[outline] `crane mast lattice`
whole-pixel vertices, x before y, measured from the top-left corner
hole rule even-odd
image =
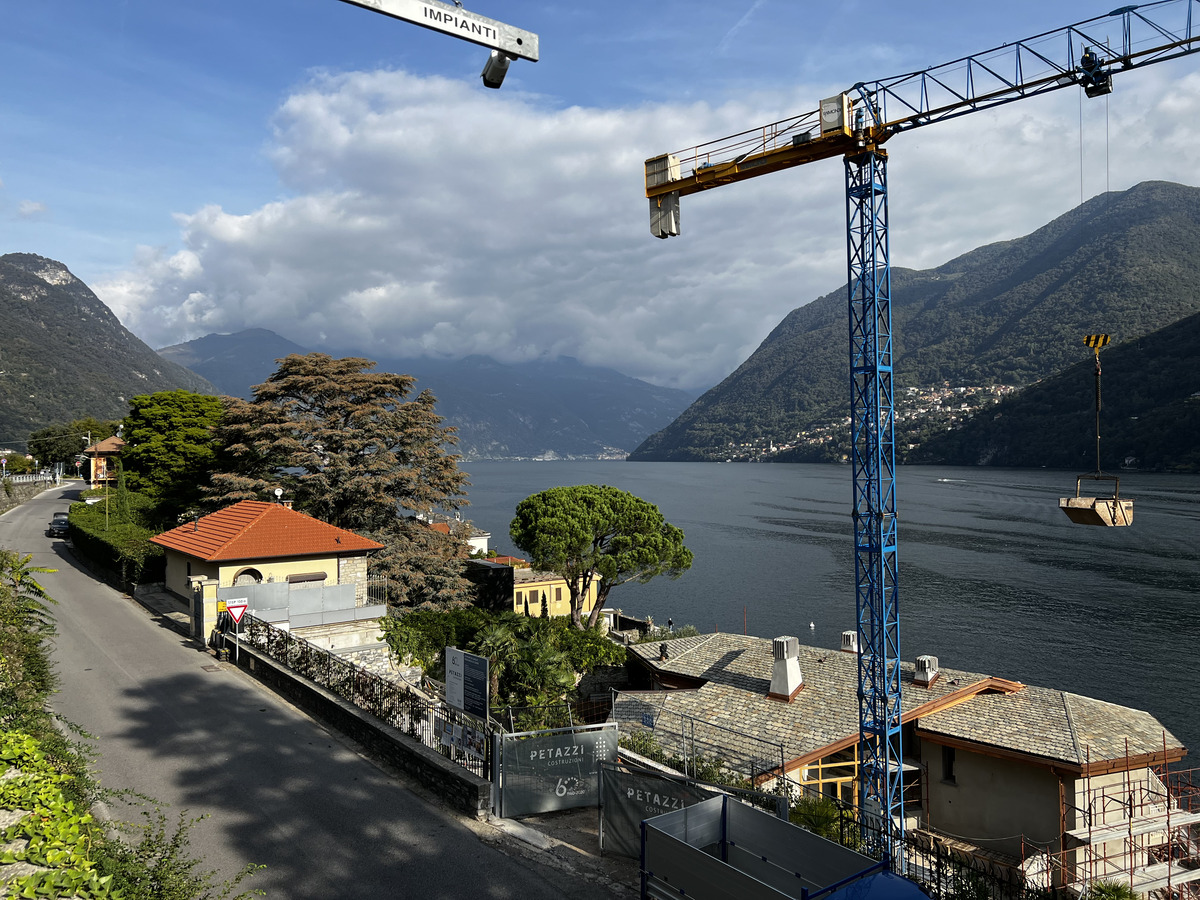
[[[680,197],[839,155],[845,164],[850,352],[852,457],[859,712],[860,812],[864,819],[882,824],[879,850],[903,868],[904,807],[903,802],[893,375],[887,171],[888,156],[881,144],[905,131],[1077,85],[1091,98],[1111,93],[1113,75],[1200,51],[1195,19],[1200,0],[1165,0],[1130,7],[934,67],[885,80],[861,83],[821,103],[817,110],[645,161],[652,234],[662,238],[678,235]]]

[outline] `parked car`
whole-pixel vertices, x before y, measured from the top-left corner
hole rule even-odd
[[[66,537],[69,531],[68,522],[68,513],[64,511],[54,512],[46,533],[48,537]]]

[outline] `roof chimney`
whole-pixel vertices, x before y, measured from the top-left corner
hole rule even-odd
[[[283,507],[287,509],[292,509],[293,503],[294,501],[291,499],[287,499],[285,500],[281,500],[280,502]]]
[[[939,676],[938,658],[930,655],[917,656],[914,677],[913,681],[914,685],[928,688],[932,686]]]
[[[773,673],[768,698],[789,703],[804,686],[803,679],[799,664],[799,645],[798,638],[791,636],[783,636],[773,639],[773,656],[774,660]]]
[[[847,630],[842,632],[841,641],[841,651],[845,652],[854,653],[858,653],[858,635],[856,630]]]

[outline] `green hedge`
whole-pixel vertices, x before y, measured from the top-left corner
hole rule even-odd
[[[165,555],[162,548],[149,541],[158,532],[146,524],[153,512],[153,503],[144,496],[128,492],[113,492],[105,501],[103,491],[89,492],[102,498],[94,504],[76,503],[71,506],[69,522],[71,539],[77,552],[89,560],[97,567],[112,573],[119,581],[122,588],[130,588],[135,585],[162,582],[165,578]]]

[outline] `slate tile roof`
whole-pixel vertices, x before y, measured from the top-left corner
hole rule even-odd
[[[1072,693],[1030,686],[1018,694],[981,696],[964,705],[921,719],[919,728],[931,734],[986,743],[1080,766],[1121,759],[1126,756],[1143,756],[1183,749],[1181,744],[1148,712],[1102,701]]]
[[[220,511],[151,538],[153,543],[208,562],[299,557],[321,555],[351,555],[381,549],[383,545],[279,504],[260,501],[242,501]]]
[[[773,665],[772,640],[733,634],[713,634],[667,641],[668,659],[659,661],[659,642],[629,647],[648,669],[705,680],[701,688],[639,695],[637,700],[782,744],[788,760],[821,756],[833,745],[853,743],[858,734],[857,661],[856,654],[800,645],[800,666],[805,685],[790,704],[767,699]],[[1149,713],[1064,692],[942,667],[934,684],[927,688],[912,683],[916,664],[902,661],[902,719],[933,737],[942,736],[1074,767],[1133,756],[1183,748]]]

